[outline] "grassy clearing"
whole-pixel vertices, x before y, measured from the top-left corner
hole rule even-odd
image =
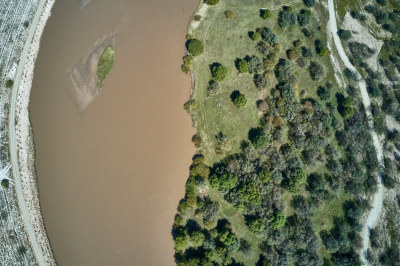
[[[99,85],[98,85],[100,92],[101,90],[104,82],[106,78],[109,74],[113,68],[115,63],[115,51],[112,46],[107,46],[104,50],[99,59],[97,70],[97,76],[99,81]]]
[[[260,90],[255,87],[250,74],[240,74],[235,66],[235,60],[250,55],[262,56],[255,47],[257,42],[248,37],[249,31],[253,31],[259,27],[270,27],[278,37],[278,41],[283,48],[279,57],[286,58],[286,50],[293,47],[293,41],[301,40],[304,46],[313,48],[315,39],[326,39],[326,32],[317,30],[317,26],[324,25],[325,21],[320,23],[313,15],[310,25],[306,27],[314,30],[315,34],[314,39],[307,39],[302,33],[298,24],[282,29],[276,23],[279,11],[285,2],[274,1],[267,3],[263,1],[256,1],[250,5],[245,5],[239,1],[224,1],[209,9],[207,17],[193,33],[197,39],[203,40],[205,48],[204,53],[193,60],[196,78],[195,89],[192,97],[196,102],[196,107],[191,109],[193,118],[203,141],[202,150],[208,161],[211,164],[221,159],[212,148],[216,146],[215,135],[222,131],[230,140],[232,148],[232,153],[238,152],[242,140],[247,138],[248,130],[259,125],[259,119],[256,106],[256,101],[267,96],[276,83],[275,78],[267,89]],[[316,88],[328,80],[336,84],[329,57],[316,59],[324,65],[327,75],[320,83],[310,80],[307,66],[303,68],[296,68],[296,75],[299,79],[298,83],[300,90],[306,90],[309,97],[316,97]],[[207,85],[211,77],[209,66],[216,61],[229,68],[229,75],[227,80],[221,83],[221,88],[218,94],[210,96],[207,93]],[[238,90],[245,95],[248,100],[248,104],[239,110],[234,106],[229,96],[234,90]],[[262,8],[273,10],[271,18],[263,19],[259,15]],[[291,6],[297,14],[304,6],[301,1],[295,1]],[[234,11],[237,15],[232,19],[227,19],[224,12],[229,9]],[[323,12],[323,8],[318,6],[318,12]],[[299,48],[298,55],[302,54]],[[294,1],[286,1],[291,4]]]

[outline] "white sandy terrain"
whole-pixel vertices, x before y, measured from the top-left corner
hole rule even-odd
[[[9,143],[11,162],[14,182],[19,206],[21,214],[30,243],[38,265],[56,265],[43,223],[40,209],[37,186],[34,168],[34,150],[30,124],[28,107],[34,69],[34,65],[39,49],[40,39],[47,21],[50,15],[54,0],[43,0],[39,2],[34,18],[31,23],[29,34],[20,57],[11,97],[9,120]]]
[[[366,28],[357,20],[352,17],[350,13],[346,13],[342,26],[343,29],[350,30],[352,33],[352,39],[349,40],[349,42],[355,41],[356,42],[362,43],[375,50],[374,55],[365,60],[367,64],[375,71],[379,70],[378,69],[378,56],[381,48],[384,42],[375,38],[375,37],[371,35],[367,28]]]
[[[380,214],[382,210],[383,202],[384,189],[380,178],[378,178],[378,188],[373,198],[372,207],[369,213],[361,234],[363,239],[363,245],[361,253],[361,257],[363,264],[367,263],[365,255],[367,250],[369,247],[369,230],[375,226],[379,218]],[[333,0],[328,0],[329,8],[329,22],[330,30],[332,33],[333,39],[341,59],[347,68],[358,73],[354,66],[352,65],[343,48],[340,39],[337,34],[338,29],[337,27],[335,9]],[[369,119],[369,124],[371,137],[374,145],[377,156],[377,158],[383,168],[383,155],[382,148],[377,135],[375,131],[373,130],[374,126],[373,120]],[[365,109],[366,115],[368,118],[372,117],[370,106],[370,100],[367,92],[365,80],[358,81],[358,84],[360,89],[362,101]]]

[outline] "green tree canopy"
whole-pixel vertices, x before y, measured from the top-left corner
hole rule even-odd
[[[218,63],[214,63],[211,67],[211,74],[214,79],[221,82],[222,81],[223,81],[227,78],[228,74],[228,69],[224,66]]]
[[[197,39],[192,39],[187,42],[187,46],[188,52],[194,56],[197,56],[203,53],[204,49],[204,45],[203,45],[202,41],[201,41]]]

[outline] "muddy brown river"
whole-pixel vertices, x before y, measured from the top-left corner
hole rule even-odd
[[[30,108],[35,141],[40,200],[46,228],[58,265],[174,265],[171,229],[178,202],[184,195],[184,185],[188,175],[191,158],[195,151],[190,139],[194,132],[190,117],[182,108],[190,93],[190,79],[180,72],[181,57],[184,53],[184,41],[187,24],[199,1],[194,0],[95,0],[80,12],[77,1],[67,0],[57,0],[43,36],[35,71]],[[102,94],[96,98],[81,116],[68,93],[72,86],[66,73],[76,64],[85,61],[97,39],[111,32],[117,32],[116,47],[116,65],[104,85]]]

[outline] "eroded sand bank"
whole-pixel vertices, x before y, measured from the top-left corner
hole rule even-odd
[[[80,63],[73,67],[73,68],[68,74],[73,86],[70,89],[70,94],[79,112],[83,113],[89,105],[100,93],[98,86],[99,81],[96,73],[97,69],[97,65],[100,57],[102,53],[107,46],[115,47],[116,33],[111,33],[98,39],[93,46],[93,50],[88,57],[85,63]]]

